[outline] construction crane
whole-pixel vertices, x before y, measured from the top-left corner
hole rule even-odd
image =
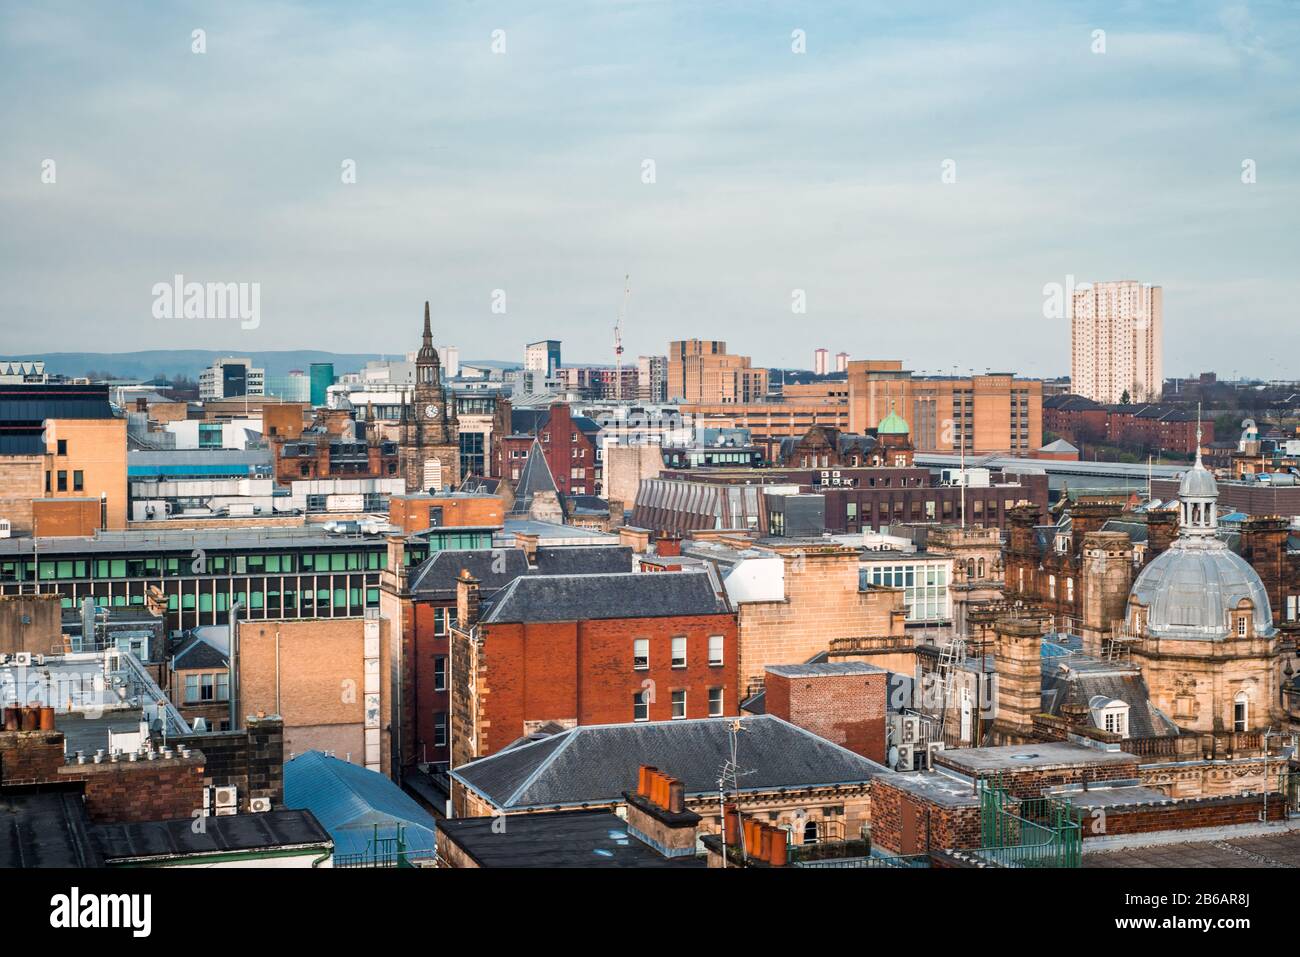
[[[624,351],[621,339],[627,304],[630,293],[629,275],[625,275],[625,287],[624,294],[614,331],[615,379],[615,399],[622,401],[622,355]]]

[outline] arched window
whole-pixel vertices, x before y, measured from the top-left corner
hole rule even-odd
[[[975,575],[975,561],[973,558],[967,560],[966,567],[966,575],[967,579],[974,579]]]
[[[982,580],[985,576],[985,559],[980,558],[978,562],[978,578]]]
[[[819,838],[817,821],[813,820],[809,820],[804,824],[803,835],[803,844],[817,844]]]

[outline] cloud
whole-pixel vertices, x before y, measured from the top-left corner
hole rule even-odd
[[[1297,215],[1296,29],[1272,8],[1104,8],[1094,17],[1073,4],[949,9],[923,18],[892,5],[829,7],[796,17],[777,7],[670,3],[395,6],[392,10],[287,3],[188,5],[146,19],[93,6],[10,5],[0,19],[0,92],[12,117],[0,153],[0,276],[20,325],[5,332],[5,351],[53,350],[74,339],[84,348],[310,348],[397,353],[414,347],[423,299],[435,301],[439,334],[468,357],[515,358],[532,338],[562,337],[568,359],[607,362],[624,272],[633,274],[626,342],[630,353],[662,352],[669,337],[719,337],[765,364],[808,365],[814,344],[860,356],[899,356],[918,368],[1009,366],[1040,375],[1067,371],[1069,329],[1045,327],[1040,298],[1044,282],[1129,277],[1165,285],[1168,368],[1210,368],[1225,359],[1213,331],[1229,302],[1240,365],[1296,333],[1289,318]],[[150,287],[178,272],[199,280],[262,282],[264,322],[255,332],[149,318]],[[796,325],[789,306],[792,288],[806,289],[810,315]],[[790,29],[807,30],[808,54],[790,53]],[[58,184],[40,183],[40,161],[58,160]],[[194,27],[208,30],[208,53],[189,52]],[[1107,29],[1107,53],[1090,53],[1091,30]],[[489,312],[491,291],[508,293],[506,316]],[[1244,158],[1258,162],[1258,183],[1239,182]],[[507,53],[491,53],[492,30],[506,30]],[[356,161],[356,185],[340,182],[345,159]],[[941,183],[941,163],[956,161],[957,182]],[[655,184],[641,182],[643,160],[655,161]]]

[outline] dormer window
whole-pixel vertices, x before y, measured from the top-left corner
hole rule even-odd
[[[1123,700],[1097,695],[1090,700],[1089,707],[1094,725],[1102,730],[1127,738],[1129,731],[1129,704]]]
[[[1239,615],[1237,618],[1237,628],[1236,630],[1238,639],[1247,637],[1248,621],[1248,616],[1244,615]]]

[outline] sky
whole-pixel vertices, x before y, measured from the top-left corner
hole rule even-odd
[[[1300,108],[1300,12],[1294,2],[848,3],[443,0],[437,3],[5,2],[0,7],[0,353],[216,348],[234,353],[303,348],[400,354],[417,348],[424,300],[431,300],[436,340],[469,358],[521,360],[526,341],[561,338],[566,362],[609,362],[627,274],[626,354],[663,354],[670,338],[719,338],[760,365],[810,367],[816,346],[862,358],[900,358],[913,370],[1069,373],[1069,319],[1044,317],[1045,286],[1131,278],[1164,287],[1165,372],[1300,378]],[[158,288],[178,275],[197,283],[247,283],[260,297],[256,323],[160,306]]]

